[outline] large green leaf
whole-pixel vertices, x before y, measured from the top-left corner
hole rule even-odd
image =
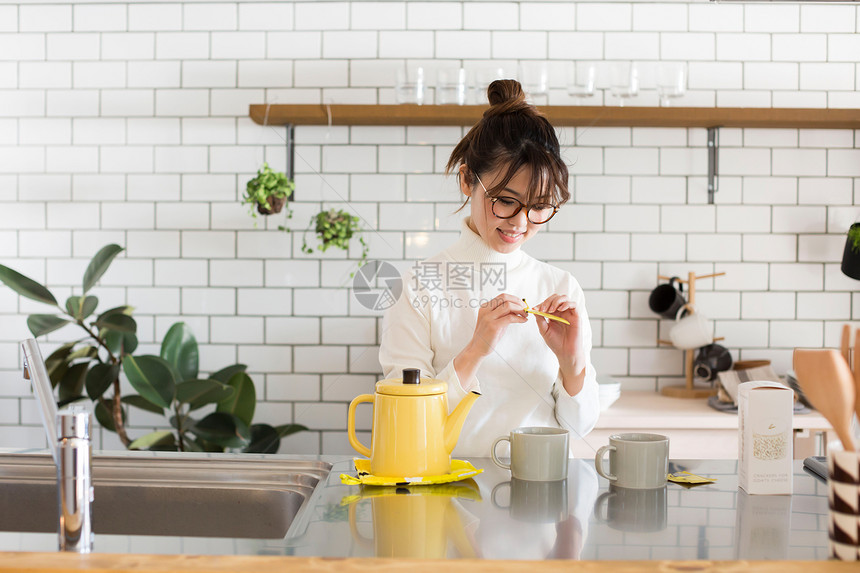
[[[107,270],[115,257],[125,249],[115,244],[109,244],[102,248],[93,258],[89,264],[84,274],[83,281],[83,291],[85,295],[102,276]]]
[[[127,305],[116,307],[109,309],[98,315],[97,320],[98,321],[102,320],[109,316],[116,314],[120,314],[131,315],[134,309],[134,307]]]
[[[275,429],[278,433],[279,439],[298,432],[302,431],[306,431],[309,429],[305,426],[300,424],[286,424],[284,425],[276,426]]]
[[[187,380],[176,385],[176,400],[182,403],[187,403],[190,410],[195,410],[207,404],[219,402],[228,398],[235,392],[232,387],[215,380]]]
[[[66,302],[66,311],[77,320],[83,320],[90,316],[95,310],[98,304],[98,298],[94,296],[87,296],[83,297],[75,296],[70,296]]]
[[[154,413],[161,415],[164,415],[164,409],[156,405],[139,395],[126,395],[121,398],[122,402],[135,407]]]
[[[61,401],[82,395],[84,389],[86,376],[89,364],[87,363],[79,363],[71,365],[62,378],[59,383],[59,390],[58,394]]]
[[[110,431],[115,432],[116,430],[113,415],[113,408],[114,404],[113,400],[103,399],[96,402],[95,411],[95,415],[97,420],[101,426]],[[121,414],[124,423],[126,419],[126,414],[125,409],[122,409]]]
[[[253,419],[256,403],[256,395],[253,382],[249,376],[243,372],[238,372],[231,377],[227,384],[232,387],[234,391],[231,396],[219,402],[216,408],[216,412],[227,413],[233,414],[243,421],[246,425],[250,426]]]
[[[247,366],[243,364],[235,364],[224,368],[210,375],[209,378],[212,379],[217,380],[225,384],[227,384],[232,376],[239,372],[246,372]]]
[[[133,441],[128,447],[129,450],[149,450],[157,447],[170,446],[175,446],[175,436],[171,430],[162,430],[147,434]]]
[[[251,433],[251,441],[243,450],[243,452],[250,453],[268,453],[272,454],[277,453],[280,445],[280,437],[275,429],[271,425],[265,424],[255,424],[250,427]]]
[[[198,422],[191,431],[196,435],[204,440],[226,447],[240,448],[244,447],[250,442],[251,436],[249,427],[235,415],[224,412],[216,412],[210,414]]]
[[[159,357],[150,355],[138,356],[127,355],[123,361],[123,370],[132,386],[143,397],[153,403],[164,408],[169,408],[175,395],[175,381],[170,368],[164,360]]]
[[[101,318],[101,317],[94,323],[97,327],[113,331],[127,333],[136,333],[136,321],[131,317],[124,314],[117,313]]]
[[[161,346],[160,356],[178,370],[182,380],[192,380],[197,378],[199,361],[199,346],[191,330],[184,321],[173,324],[165,336]]]
[[[119,374],[120,368],[119,364],[109,364],[99,363],[92,367],[86,376],[86,388],[87,394],[92,400],[96,400],[103,395],[117,378]]]
[[[104,333],[104,342],[112,354],[119,355],[132,354],[138,345],[138,340],[135,333],[127,332],[120,332],[109,330]]]
[[[4,283],[17,293],[25,297],[48,304],[57,305],[57,300],[47,288],[31,279],[5,266],[0,265],[0,282]]]
[[[58,409],[62,409],[69,404],[74,403],[80,401],[82,402],[87,401],[88,403],[89,399],[86,396],[80,395],[78,396],[73,396],[57,402]]]
[[[28,317],[27,324],[30,331],[35,337],[41,336],[57,330],[62,327],[71,322],[56,315],[44,314],[33,314]]]
[[[68,369],[69,365],[69,356],[76,342],[71,342],[61,346],[50,355],[45,361],[46,368],[53,387],[56,387],[59,381]]]

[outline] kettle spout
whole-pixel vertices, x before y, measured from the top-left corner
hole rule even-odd
[[[481,394],[473,391],[465,396],[447,418],[444,429],[444,443],[446,451],[450,454],[456,445],[463,425],[467,415],[476,400]]]

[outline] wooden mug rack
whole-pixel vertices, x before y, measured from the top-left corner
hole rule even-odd
[[[679,385],[667,386],[662,388],[661,393],[666,396],[681,398],[706,398],[716,393],[716,390],[712,388],[694,388],[693,383],[694,349],[685,350],[685,374],[686,382],[684,386]],[[697,280],[716,277],[725,275],[724,272],[702,275],[697,275],[693,272],[689,272],[687,280],[675,278],[680,282],[688,285],[687,305],[694,305],[696,292],[695,285]],[[658,339],[657,343],[672,346],[672,342]],[[659,275],[657,279],[664,280],[671,280],[672,277]],[[720,341],[724,339],[723,337],[718,337],[713,339],[714,342]]]

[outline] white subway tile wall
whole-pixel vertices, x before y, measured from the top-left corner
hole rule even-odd
[[[425,65],[431,72],[442,65],[462,65],[474,73],[499,66],[512,76],[522,61],[548,61],[551,90],[540,103],[567,105],[565,63],[572,59],[599,61],[597,105],[605,102],[610,62],[629,59],[640,61],[643,92],[628,105],[656,105],[654,70],[659,60],[683,61],[689,70],[688,91],[673,106],[859,107],[858,7],[845,5],[587,2],[349,2],[235,1],[151,3],[61,0],[48,5],[4,0],[0,2],[0,262],[44,283],[62,298],[75,293],[90,256],[110,241],[126,248],[94,291],[104,306],[132,304],[139,322],[142,351],[153,352],[171,323],[182,319],[195,329],[205,372],[241,360],[257,382],[259,421],[304,423],[312,429],[285,439],[282,452],[341,453],[349,451],[345,436],[347,402],[377,381],[381,312],[360,305],[351,288],[360,248],[303,254],[302,243],[316,244],[307,222],[322,207],[348,208],[362,218],[371,259],[390,261],[400,272],[456,240],[461,215],[456,180],[443,174],[448,155],[465,127],[296,127],[296,194],[293,219],[252,217],[241,201],[245,183],[266,160],[276,169],[286,168],[285,127],[260,126],[248,118],[249,103],[393,103],[394,70],[403,65]],[[646,301],[660,274],[727,273],[697,284],[699,305],[736,359],[770,358],[779,374],[790,368],[791,347],[836,345],[843,321],[860,321],[858,285],[839,271],[846,228],[856,221],[860,157],[859,133],[848,129],[721,129],[720,176],[715,205],[707,205],[705,129],[559,128],[573,199],[525,249],[573,273],[584,288],[595,335],[594,361],[599,373],[619,378],[626,389],[657,389],[682,379],[683,354],[657,344],[672,324],[649,311]],[[26,316],[47,309],[2,287],[0,302],[0,447],[43,444],[30,393],[20,379],[15,342],[27,337]],[[74,335],[68,327],[45,337],[46,353]],[[158,425],[159,420],[140,415],[131,417],[133,433]],[[119,447],[115,437],[100,430],[99,447]],[[363,414],[358,427],[370,429]]]

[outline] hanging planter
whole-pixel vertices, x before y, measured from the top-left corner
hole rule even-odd
[[[860,223],[853,223],[848,232],[841,265],[841,271],[847,276],[855,279],[860,280]]]
[[[362,252],[358,267],[362,266],[366,260],[369,248],[361,235],[360,218],[342,210],[331,209],[322,211],[311,218],[310,225],[316,234],[319,244],[316,249],[324,253],[329,247],[336,247],[348,251],[350,242],[355,236],[362,246]],[[307,254],[313,253],[314,249],[308,245],[307,240],[303,239],[302,251]]]
[[[257,176],[248,181],[243,199],[244,202],[256,207],[258,213],[265,215],[280,213],[295,189],[295,183],[283,173],[272,170],[266,162],[257,172]],[[287,218],[290,218],[291,214],[288,209]],[[251,216],[256,216],[252,209]]]

